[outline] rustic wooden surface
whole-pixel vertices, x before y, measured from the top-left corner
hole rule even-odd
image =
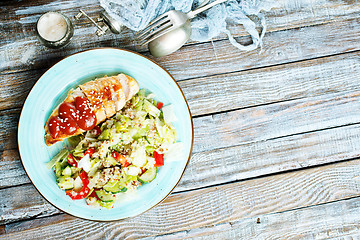
[[[233,47],[223,35],[208,42],[190,42],[176,53],[160,58],[153,58],[176,78],[187,99],[194,119],[195,141],[191,161],[180,183],[166,200],[153,209],[135,218],[106,223],[102,223],[75,218],[58,210],[41,197],[26,175],[20,161],[16,139],[18,117],[27,95],[37,80],[49,67],[69,54],[96,47],[116,47],[134,50],[151,57],[147,50],[135,44],[133,32],[127,30],[120,36],[109,34],[99,38],[93,34],[95,28],[83,20],[77,23],[73,40],[66,48],[55,50],[44,48],[34,36],[34,25],[39,16],[47,11],[60,11],[69,16],[74,16],[79,8],[95,16],[101,9],[97,0],[86,1],[66,0],[57,1],[39,0],[35,1],[1,1],[0,6],[0,231],[0,239],[114,239],[179,239],[187,238],[202,239],[360,239],[360,5],[360,1],[321,0],[315,1],[279,0],[276,7],[266,14],[268,28],[261,51],[242,52]],[[249,42],[249,38],[241,26],[229,26],[239,42]]]

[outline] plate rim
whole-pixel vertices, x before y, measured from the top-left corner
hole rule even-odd
[[[89,220],[97,222],[110,222],[127,219],[131,217],[138,216],[152,209],[161,203],[168,198],[168,197],[174,190],[181,180],[189,164],[193,149],[194,139],[194,135],[193,118],[190,109],[189,105],[183,92],[181,88],[172,75],[164,68],[156,62],[148,57],[136,52],[131,50],[113,47],[98,47],[90,49],[84,50],[68,55],[55,63],[40,76],[32,87],[27,96],[23,104],[20,114],[17,127],[17,148],[19,153],[20,161],[26,174],[29,179],[31,183],[42,197],[50,204],[61,212],[71,215],[71,216],[85,220]],[[20,125],[20,121],[22,117],[25,104],[29,96],[37,84],[39,79],[40,79],[57,64],[74,55],[80,54],[85,52],[97,50],[103,50],[108,49],[113,50],[122,51],[130,53],[146,59],[150,61],[163,70],[173,81],[176,85],[182,96],[184,100],[189,114],[191,127],[191,139],[189,155],[186,162],[185,166],[179,178],[173,188],[158,202],[153,206],[142,212],[134,215],[133,216],[121,217],[117,219],[93,219],[76,215],[69,212],[58,207],[44,196],[38,188],[34,183],[25,167],[21,154],[19,136]]]

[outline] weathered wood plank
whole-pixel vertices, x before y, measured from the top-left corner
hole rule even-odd
[[[305,61],[235,73],[215,75],[215,76],[193,79],[179,82],[189,104],[193,116],[204,114],[210,114],[219,111],[225,111],[275,102],[293,99],[302,98],[344,91],[355,91],[360,89],[360,52],[353,52],[355,53],[344,54]]]
[[[360,19],[356,19],[347,21],[333,22],[328,24],[268,33],[265,37],[262,54],[257,51],[243,52],[234,48],[231,44],[226,41],[219,41],[197,45],[185,46],[176,52],[170,55],[156,59],[164,68],[170,71],[176,79],[189,78],[195,78],[222,73],[227,73],[280,64],[331,55],[360,49]]]
[[[189,165],[181,181],[174,192],[189,190],[238,180],[242,180],[279,172],[304,168],[353,158],[360,157],[360,145],[355,143],[360,142],[360,133],[358,125],[352,125],[338,128],[284,137],[263,141],[253,142],[232,147],[200,152],[193,154]],[[0,164],[0,188],[9,187],[30,182],[21,164],[17,150],[7,150],[2,153]]]
[[[240,108],[281,101],[320,95],[312,99],[311,105],[318,106],[317,100],[321,100],[324,107],[330,104],[336,107],[338,96],[325,96],[320,94],[342,91],[359,91],[360,61],[359,52],[309,61],[301,63],[295,63],[284,66],[278,66],[268,69],[254,70],[243,73],[236,73],[180,82],[189,103],[193,115]],[[196,138],[203,138],[202,132],[212,135],[212,131],[203,131],[203,127],[210,129],[217,129],[217,133],[225,132],[217,137],[227,140],[227,146],[236,145],[238,141],[246,119],[238,119],[242,116],[247,116],[250,123],[260,114],[263,118],[272,117],[275,112],[286,113],[285,107],[291,107],[295,104],[305,105],[306,98],[294,101],[232,112],[225,114],[219,114],[214,116],[203,117],[195,120],[197,131]],[[16,141],[5,142],[15,138],[17,121],[19,110],[11,110],[0,115],[0,129],[4,129],[0,134],[0,149],[10,149],[16,147]],[[282,125],[284,121],[296,125],[297,122],[289,122],[286,116],[279,114],[276,120],[270,118],[266,120]],[[304,114],[312,124],[308,122],[300,124],[312,126],[315,121],[323,122],[320,120],[313,120],[309,113],[300,110],[300,114]],[[344,105],[348,97],[356,98],[356,92],[343,96]],[[333,122],[337,119],[329,109],[323,113],[334,117]],[[340,109],[340,119],[344,119],[345,113],[346,109]],[[350,120],[350,122],[340,123],[341,125],[353,123],[352,118],[345,118],[345,121]],[[5,98],[0,97],[4,105],[11,105]],[[228,136],[228,131],[233,127],[239,127],[231,130],[234,138]],[[21,86],[21,78],[18,82],[14,80],[14,86]],[[226,138],[232,138],[236,142],[231,143]],[[349,105],[350,110],[357,114],[355,109]],[[333,98],[333,103],[328,102],[327,98]],[[240,84],[248,79],[249,84]],[[299,115],[295,113],[293,118],[298,119]],[[316,128],[309,128],[305,131],[316,130]],[[8,101],[15,102],[15,96]],[[217,138],[212,144],[218,145]],[[21,95],[25,95],[28,90],[24,90]],[[9,91],[5,96],[9,96],[13,91]],[[325,125],[321,127],[331,127],[335,125]],[[254,133],[244,137],[250,138]],[[322,111],[320,104],[317,110]],[[295,133],[290,131],[286,135]],[[355,98],[353,104],[357,104]],[[312,106],[307,106],[312,110]],[[215,137],[210,135],[210,139]],[[27,84],[32,85],[31,81]],[[296,106],[294,110],[300,107]]]
[[[45,69],[40,69],[38,70],[34,70],[16,73],[11,74],[1,75],[0,82],[0,110],[4,110],[9,109],[22,107],[29,92],[36,82],[41,76],[45,71]]]
[[[209,227],[199,228],[161,236],[145,238],[146,239],[157,239],[155,240],[166,239],[360,239],[360,216],[359,212],[360,206],[360,197],[350,199],[301,209],[272,214],[261,215],[251,218],[243,219],[239,221],[229,222]]]
[[[50,216],[57,213],[61,211],[54,207],[45,200],[37,191],[33,185],[29,184],[10,188],[2,189],[1,191],[7,195],[1,195],[0,212],[0,222],[7,221],[17,221],[21,219],[30,219],[39,216]]]
[[[282,65],[227,74],[223,74],[207,77],[182,81],[179,82],[188,102],[193,116],[247,107],[298,98],[302,98],[330,93],[360,89],[360,52],[350,53]],[[28,93],[33,85],[43,72],[36,70],[22,72],[4,75],[0,82],[0,110],[22,106]]]
[[[5,230],[8,238],[15,239],[30,237],[37,238],[41,237],[47,239],[53,237],[62,238],[69,237],[76,239],[88,236],[99,238],[109,237],[114,238],[136,238],[154,235],[160,235],[229,222],[239,221],[240,219],[253,218],[266,214],[287,211],[293,209],[306,207],[348,198],[360,196],[360,183],[359,179],[360,165],[360,159],[296,172],[286,173],[252,180],[171,195],[168,199],[153,209],[137,217],[116,222],[100,223],[82,220],[68,216],[56,216],[45,219],[37,219],[6,225]],[[18,193],[21,187],[13,188],[11,195],[18,197],[17,202],[5,197],[6,205],[20,207],[22,195]],[[2,215],[4,220],[11,214],[8,209]],[[18,211],[27,212],[28,206]],[[41,204],[51,208],[50,204]],[[6,189],[0,191],[5,195]],[[74,234],[74,227],[76,231],[80,235]],[[30,193],[25,196],[31,197]]]
[[[20,109],[10,109],[12,110],[8,110],[2,111],[0,113],[0,152],[7,149],[12,149],[17,148],[17,127],[20,113]]]
[[[189,165],[185,173],[175,191],[184,191],[214,185],[257,177],[280,172],[298,169],[360,157],[360,132],[357,125],[349,126],[297,135],[245,144],[238,146],[202,152],[193,154]]]
[[[218,114],[196,118],[194,120],[194,153],[204,151],[234,146],[252,142],[263,141],[275,138],[312,131],[346,125],[360,122],[360,114],[358,110],[360,106],[359,100],[360,96],[360,91],[354,91],[349,93],[338,93],[309,98],[294,100],[244,109]]]
[[[220,173],[215,173],[210,169],[219,169],[207,164],[214,162],[221,165],[225,160],[237,162],[237,155],[258,148],[263,150],[262,154],[271,153],[279,154],[270,159],[277,159],[278,155],[282,155],[280,166],[290,169],[298,168],[303,166],[293,159],[296,155],[287,155],[291,150],[306,149],[308,142],[304,146],[298,143],[304,136],[296,137],[295,143],[280,140],[278,143],[276,139],[286,136],[352,124],[360,123],[360,92],[330,94],[311,98],[301,99],[244,109],[215,115],[194,118],[194,127],[195,135],[193,152],[201,159],[206,159],[206,165],[201,161],[195,168],[195,175],[201,172],[198,178],[189,178],[188,186],[203,186],[203,182],[212,181],[217,178],[220,183],[235,180],[226,178],[231,177],[237,179],[236,173],[239,169],[225,163],[226,168]],[[334,153],[339,154],[343,152],[349,157],[360,154],[360,145],[353,141],[358,137],[359,131],[355,128],[352,133],[346,132],[346,128],[341,130],[340,135],[329,135],[323,132],[316,132],[317,144],[325,144],[326,148],[320,150],[320,156],[326,155],[330,158],[326,162],[331,161]],[[15,152],[4,151],[0,175],[1,182],[0,187],[12,186],[19,181],[29,182],[21,168],[12,169],[18,165],[19,159]],[[4,145],[16,147],[16,125],[13,130],[4,134],[0,131],[1,147]],[[272,166],[272,162],[265,161],[259,170],[253,167],[252,171],[268,171],[265,166]],[[346,144],[337,149],[338,141],[348,142],[349,135],[352,148],[348,148]],[[17,115],[15,114],[10,117],[6,114],[6,119],[16,119]],[[276,168],[270,171],[271,173],[281,170]],[[3,126],[9,126],[10,122],[0,121],[5,122]],[[23,176],[15,180],[17,174]],[[309,155],[308,160],[312,159],[313,155]],[[11,156],[7,161],[5,156]],[[310,165],[317,165],[316,161]],[[222,181],[219,175],[224,176]],[[329,141],[332,137],[334,141]],[[261,154],[256,157],[261,158]],[[292,160],[288,161],[286,157]],[[228,176],[229,172],[233,174]],[[274,139],[276,141],[268,141]],[[202,166],[206,166],[205,170]]]
[[[308,28],[298,29],[293,29],[286,34],[280,32],[267,34],[262,55],[258,50],[245,53],[237,50],[227,41],[214,42],[214,50],[212,43],[198,44],[191,44],[170,56],[156,59],[172,73],[176,79],[205,76],[204,75],[222,73],[221,69],[228,72],[275,64],[343,52],[350,50],[359,49],[358,42],[358,22],[357,13],[360,7],[357,3],[354,8],[356,12],[351,20],[332,22],[331,17],[324,19],[331,24],[320,25],[316,30],[310,27],[315,33],[308,33]],[[133,34],[124,32],[124,37],[118,37],[114,35],[107,35],[101,41],[92,34],[94,27],[87,26],[81,29],[77,26],[73,41],[64,49],[56,50],[44,48],[36,39],[32,31],[28,33],[21,33],[25,36],[12,38],[21,40],[5,44],[0,49],[4,60],[0,67],[4,72],[22,71],[30,69],[48,67],[67,55],[83,50],[97,47],[112,46],[138,50],[133,40]],[[283,22],[279,25],[294,27],[307,26],[303,20],[310,18],[315,13],[308,9],[306,15],[292,14],[296,19],[289,21],[298,22],[295,26],[287,25]],[[337,4],[333,6],[341,8],[339,19],[344,15],[347,20],[349,15],[345,15],[344,10],[353,8]],[[343,44],[338,44],[332,40],[336,39]],[[294,4],[287,4],[297,10]],[[329,2],[323,10],[330,6]],[[288,15],[284,15],[283,19],[287,19]],[[334,14],[338,11],[328,11]],[[318,47],[312,43],[318,42]],[[287,12],[282,10],[282,15]],[[35,22],[36,18],[30,21]],[[324,18],[324,13],[320,14]],[[246,59],[250,62],[244,61]]]
[[[193,153],[197,152],[229,147],[252,142],[261,141],[311,131],[357,123],[360,123],[360,113],[358,110],[360,107],[360,91],[354,91],[349,93],[341,93],[331,94],[309,98],[300,99],[238,110],[209,116],[200,117],[194,119],[194,127],[195,135]],[[12,114],[0,116],[0,123],[4,131],[0,133],[0,148],[5,149],[11,149],[16,147],[16,125],[19,112],[15,110]]]
[[[284,28],[293,25],[292,22],[306,26],[318,24],[334,20],[340,17],[348,17],[359,12],[360,8],[358,1],[352,1],[344,2],[338,1],[336,2],[327,0],[323,1],[311,1],[311,2],[295,0],[278,0],[275,6],[266,14],[268,23],[268,29],[271,30],[276,26]],[[85,2],[81,2],[74,0],[63,1],[60,3],[47,0],[39,0],[30,2],[16,1],[2,1],[0,7],[0,12],[4,18],[3,24],[13,24],[13,21],[18,21],[23,24],[34,24],[40,15],[48,11],[59,11],[68,16],[73,16],[76,11],[80,8],[85,9],[89,14],[94,15],[102,10],[98,1],[94,0],[89,0]],[[242,29],[237,28],[240,33]]]
[[[17,149],[15,150],[6,150],[0,153],[0,188],[14,186],[26,183],[30,183],[30,181],[25,172],[21,163],[19,154]]]
[[[228,147],[246,143],[295,134],[303,132],[355,123],[360,122],[360,114],[357,110],[359,104],[359,98],[360,92],[355,91],[350,93],[341,93],[331,94],[310,98],[294,100],[238,110],[230,112],[196,118],[194,120],[195,137],[194,152],[204,151],[216,148]],[[16,138],[17,120],[20,113],[19,108],[0,115],[0,129],[4,129],[0,133],[0,150],[12,149],[16,147]]]

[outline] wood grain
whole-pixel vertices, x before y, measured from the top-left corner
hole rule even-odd
[[[0,110],[3,110],[22,107],[31,89],[37,81],[45,71],[45,69],[41,69],[39,70],[34,70],[22,72],[17,73],[13,74],[0,75],[1,76],[0,81]]]
[[[227,147],[254,141],[264,140],[303,132],[355,123],[359,122],[359,113],[357,110],[359,96],[360,92],[355,91],[348,93],[340,93],[323,95],[310,98],[305,98],[239,110],[196,118],[194,120],[195,137],[194,152],[209,150],[213,148]],[[6,111],[0,115],[0,129],[4,129],[0,132],[0,150],[4,150],[16,148],[16,133],[18,118],[20,113],[19,109]]]
[[[249,108],[213,115],[196,118],[194,120],[194,144],[193,153],[197,152],[229,147],[253,142],[264,141],[275,138],[312,131],[346,125],[360,122],[359,104],[360,92],[354,91],[350,93],[339,93],[289,101]]]
[[[260,176],[288,170],[300,169],[304,167],[312,166],[339,161],[341,160],[355,158],[360,156],[360,145],[355,143],[360,142],[359,125],[349,126],[295,135],[287,137],[281,137],[263,141],[251,142],[231,147],[194,153],[186,172],[175,191],[182,191],[197,188]],[[16,149],[3,152],[1,157],[0,174],[0,188],[15,186],[15,185],[29,183],[29,180],[23,169]]]
[[[194,154],[186,171],[179,185],[175,188],[174,192],[187,191],[241,180],[245,180],[261,176],[292,170],[350,159],[356,158],[360,157],[360,144],[354,144],[360,141],[360,134],[359,125],[353,125],[344,127],[331,129],[283,138],[276,139],[243,145],[235,147]],[[22,220],[35,216],[48,216],[48,213],[59,213],[51,205],[44,201],[31,184],[18,187],[13,187],[0,190],[0,196],[6,196],[2,202],[0,201],[0,206],[4,206],[4,221],[7,222]],[[25,197],[29,198],[26,204],[23,203],[21,195],[26,188],[29,193]],[[0,177],[10,184],[9,178],[6,178],[7,175]],[[23,216],[22,212],[28,212]],[[24,176],[25,181],[29,180]],[[40,210],[44,207],[44,211]]]
[[[242,52],[234,48],[231,44],[226,41],[219,41],[197,45],[192,45],[183,47],[176,52],[170,55],[156,59],[159,63],[173,75],[175,79],[190,78],[195,78],[222,73],[227,73],[269,66],[308,59],[316,58],[360,49],[360,34],[360,19],[355,19],[346,21],[334,22],[327,24],[276,32],[267,33],[264,39],[264,43],[261,54],[257,50],[246,52]]]
[[[359,213],[360,203],[360,198],[356,197],[351,199],[304,208],[272,214],[261,215],[237,221],[224,223],[209,227],[204,227],[176,233],[154,237],[144,238],[144,240],[149,239],[163,240],[168,239],[360,239],[360,217]]]
[[[201,114],[253,106],[292,99],[309,97],[331,92],[359,90],[360,62],[359,52],[354,53],[307,61],[300,63],[295,63],[283,66],[276,66],[269,69],[260,69],[246,72],[234,73],[199,79],[188,80],[180,83],[188,100],[193,116]],[[19,109],[15,109],[10,111],[6,111],[0,114],[0,129],[4,129],[0,132],[0,150],[7,149],[11,149],[16,147],[16,130],[17,120],[20,113]],[[17,102],[22,103],[14,92],[17,93],[16,86],[21,86],[22,78],[18,81],[15,81],[12,88],[7,91],[3,87],[5,97],[0,97],[4,105],[9,106]],[[235,111],[234,113],[222,114],[214,118],[221,120],[228,117],[228,119],[235,119],[237,113],[259,114],[267,108],[272,112],[278,105],[274,105],[275,108],[265,106],[252,110]],[[222,131],[226,126],[222,127],[209,116],[195,121],[196,128],[201,127],[208,122],[212,123],[206,128],[220,129],[217,131]],[[29,90],[25,88],[18,87],[18,89],[23,89],[22,96],[26,95]],[[199,132],[196,137],[201,137],[203,133]],[[240,84],[246,81],[250,84]],[[11,95],[15,96],[11,98],[5,98]],[[294,103],[285,103],[289,106]],[[234,122],[228,122],[229,126]],[[304,99],[297,102],[307,101]],[[260,108],[260,112],[255,112]],[[237,143],[232,143],[229,145],[234,145]],[[218,144],[215,140],[214,144]],[[31,85],[31,80],[30,83],[25,83]]]
[[[169,56],[155,59],[175,77],[185,94],[195,119],[195,148],[190,164],[179,185],[168,199],[153,209],[135,218],[109,223],[101,223],[83,220],[64,214],[45,201],[30,183],[20,163],[16,140],[17,124],[21,107],[30,89],[46,69],[69,54],[99,46],[127,48],[149,54],[134,42],[133,33],[127,29],[120,35],[107,35],[99,39],[92,33],[96,30],[84,18],[77,23],[74,39],[70,45],[61,50],[51,50],[40,45],[34,34],[34,23],[43,12],[56,10],[73,17],[80,7],[94,17],[101,10],[98,0],[83,1],[69,0],[58,1],[39,0],[35,1],[7,1],[0,4],[0,225],[0,239],[66,238],[135,239],[143,237],[156,238],[246,239],[311,238],[315,239],[334,238],[359,238],[360,224],[359,210],[360,188],[360,100],[359,72],[360,68],[360,1],[318,1],[278,0],[278,6],[266,14],[268,26],[263,49],[245,53],[236,50],[222,35],[209,42],[200,43],[191,41],[179,51]],[[250,41],[243,28],[229,24],[229,28],[242,44]]]
[[[1,111],[0,114],[0,153],[4,150],[17,148],[17,127],[20,114],[20,109],[12,109],[10,110]]]
[[[302,134],[297,134],[292,136],[244,144],[238,146],[207,151],[193,154],[189,165],[185,173],[175,191],[183,191],[236,181],[243,180],[290,170],[299,170],[306,167],[315,166],[360,157],[360,136],[359,125],[348,126]]]
[[[281,32],[269,32],[266,37],[262,54],[257,50],[249,52],[242,52],[233,47],[228,41],[216,41],[213,43],[195,44],[191,44],[183,48],[179,51],[166,57],[159,58],[155,59],[173,74],[176,79],[180,79],[192,77],[199,77],[224,72],[229,72],[264,66],[292,61],[337,53],[346,51],[359,49],[358,42],[359,20],[357,17],[354,19],[336,22],[330,22],[329,24],[290,30],[286,33]],[[3,45],[0,49],[5,60],[0,67],[4,73],[49,67],[62,58],[70,54],[83,50],[90,49],[96,47],[113,46],[126,48],[136,50],[133,45],[133,41],[130,45],[123,42],[133,39],[133,36],[125,36],[124,39],[117,39],[114,34],[107,36],[105,40],[99,42],[96,36],[89,36],[89,28],[76,28],[74,40],[68,45],[66,49],[55,50],[46,48],[40,45],[33,34],[23,37],[23,42],[10,43]],[[343,44],[338,44],[332,40],[335,39]],[[314,42],[318,43],[318,46],[313,45]],[[245,38],[239,41],[248,41]],[[307,33],[312,30],[315,33]],[[203,54],[195,54],[201,52]]]
[[[350,53],[276,66],[232,73],[228,74],[221,74],[213,76],[180,81],[179,84],[185,95],[190,107],[193,116],[215,113],[219,111],[223,111],[248,107],[293,99],[320,95],[328,93],[355,90],[360,90],[359,80],[360,78],[360,52]],[[32,86],[41,75],[37,70],[33,70],[14,74],[10,74],[4,75],[0,82],[0,110],[11,108],[21,107]]]
[[[185,95],[190,107],[193,116],[216,113],[218,111],[225,111],[294,99],[303,98],[345,91],[356,91],[360,89],[360,56],[360,52],[345,54],[292,63],[240,72],[225,74],[221,74],[213,76],[182,81],[179,84]]]
[[[183,191],[240,180],[271,174],[284,171],[300,169],[304,167],[314,166],[343,160],[355,158],[360,156],[360,145],[355,143],[360,142],[360,136],[359,125],[348,126],[296,135],[249,143],[227,148],[206,151],[193,154],[189,165],[180,183],[174,191]],[[25,184],[30,182],[21,164],[17,150],[7,150],[2,153],[0,164],[0,188],[15,186],[19,184]]]
[[[29,236],[36,238],[48,238],[52,237],[77,239],[89,236],[96,238],[137,238],[155,235],[160,235],[229,222],[239,221],[241,219],[252,218],[271,213],[281,212],[297,208],[302,208],[353,197],[360,197],[360,183],[359,179],[360,165],[360,159],[349,162],[341,163],[295,172],[286,173],[257,179],[171,195],[168,199],[153,209],[137,217],[116,222],[100,223],[83,220],[68,216],[56,216],[47,218],[46,221],[39,219],[10,224],[5,227],[6,237],[13,239],[25,238]],[[2,216],[8,216],[9,212],[5,212]],[[7,200],[12,205],[14,201]],[[26,208],[21,211],[26,212]]]
[[[277,149],[281,143],[276,143],[271,140],[306,132],[310,132],[352,124],[360,123],[360,91],[348,93],[340,93],[330,94],[309,98],[300,99],[238,110],[209,116],[194,118],[194,142],[193,153],[200,153],[201,158],[206,159],[206,170],[200,174],[191,174],[192,181],[190,181],[188,186],[198,186],[197,182],[204,186],[200,178],[205,181],[215,178],[219,179],[219,173],[212,172],[213,166],[207,164],[215,159],[219,160],[216,164],[221,164],[227,159],[235,159],[241,151],[250,152],[242,149],[265,149],[265,153],[276,153],[285,158],[292,149],[306,149],[307,145],[302,145],[296,142],[291,148],[286,141],[280,141],[285,147]],[[28,182],[22,168],[18,168],[19,157],[13,152],[4,150],[1,157],[2,161],[0,176],[1,182],[0,187],[13,186],[20,181]],[[325,144],[330,144],[320,153],[324,154],[328,151],[329,156],[333,156],[332,149],[338,154],[342,153],[360,154],[360,145],[356,141],[352,143],[352,148],[334,148],[338,143],[327,140]],[[347,128],[339,130],[345,133],[338,135],[328,135],[322,131],[316,133],[318,145],[326,139],[334,137],[338,140],[348,139]],[[16,146],[16,140],[12,143],[8,140],[16,138],[16,126],[14,130],[5,134],[0,133],[3,145]],[[230,167],[221,173],[225,176],[230,173],[233,178],[237,178],[236,172],[237,168],[233,169]],[[302,167],[298,163],[281,159],[285,161],[279,165],[295,165],[291,169]],[[355,128],[351,136],[352,141],[358,137],[359,131]],[[266,170],[265,166],[270,163],[263,163],[261,170]],[[195,169],[203,169],[201,162]],[[233,180],[223,179],[221,183]],[[14,114],[10,119],[18,117]],[[312,165],[319,164],[315,160]],[[274,169],[270,172],[280,171]],[[312,155],[307,158],[311,160]],[[220,157],[224,153],[224,158]]]
[[[360,121],[359,104],[360,92],[355,91],[348,93],[342,93],[330,94],[309,98],[300,99],[238,110],[209,116],[205,116],[194,119],[194,130],[195,132],[193,153],[197,152],[234,146],[251,142],[261,141],[300,133],[350,124],[359,123]],[[0,116],[0,125],[4,131],[0,132],[0,144],[1,150],[12,149],[16,147],[16,125],[19,111],[14,111],[8,114]],[[9,127],[12,123],[13,127]]]
[[[0,155],[0,188],[14,186],[27,183],[30,183],[30,181],[26,174],[21,162],[18,150],[14,150],[6,150],[1,152]]]

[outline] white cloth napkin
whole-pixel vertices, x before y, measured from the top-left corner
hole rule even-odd
[[[266,30],[266,23],[265,18],[261,11],[268,11],[277,4],[275,0],[230,0],[227,2],[217,5],[193,19],[191,24],[192,30],[191,39],[195,41],[207,41],[223,33],[227,34],[231,43],[236,47],[242,50],[251,50],[255,49],[262,44],[262,39]],[[184,12],[188,12],[197,7],[203,1],[195,0],[99,0],[102,7],[114,18],[119,22],[132,30],[137,31],[145,28],[149,23],[153,19],[167,11],[174,9]],[[227,24],[242,24],[253,40],[252,44],[245,46],[237,42],[227,28]],[[259,24],[262,29],[260,33],[256,30],[256,23],[247,16],[256,15],[260,21]]]

